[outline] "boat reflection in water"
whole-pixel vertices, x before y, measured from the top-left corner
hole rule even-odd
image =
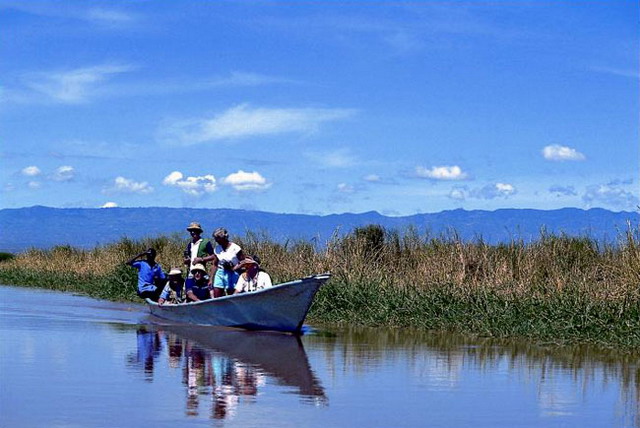
[[[201,401],[210,403],[210,418],[223,419],[233,416],[241,405],[256,400],[259,392],[270,383],[290,388],[306,403],[317,405],[327,405],[327,398],[323,388],[311,369],[302,343],[298,337],[279,333],[253,332],[198,326],[164,326],[160,327],[140,326],[137,330],[137,352],[129,354],[128,365],[143,371],[146,381],[154,381],[154,371],[161,370],[158,363],[162,359],[166,359],[170,368],[182,370],[182,383],[186,390],[186,416],[199,416]]]

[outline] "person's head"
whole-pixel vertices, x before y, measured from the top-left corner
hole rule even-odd
[[[203,232],[203,230],[200,224],[200,223],[195,222],[191,222],[187,228],[187,230],[190,234],[192,238],[194,241],[198,240]]]
[[[152,262],[153,260],[154,262],[157,255],[157,253],[155,249],[153,248],[148,248],[145,253],[146,255],[147,261]]]
[[[229,241],[229,234],[227,230],[225,228],[219,227],[214,231],[212,236],[217,243],[222,245],[228,243]]]
[[[203,264],[195,264],[191,270],[191,272],[196,280],[198,280],[204,277],[206,273],[206,270]]]
[[[183,280],[182,271],[178,268],[172,268],[168,274],[168,276],[169,282],[172,287],[177,287],[182,285]]]
[[[249,257],[245,257],[242,261],[239,262],[239,266],[240,268],[244,268],[250,276],[252,276],[258,271],[259,267],[259,265],[253,258]]]

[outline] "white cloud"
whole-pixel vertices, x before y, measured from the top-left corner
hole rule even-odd
[[[21,172],[23,176],[33,177],[37,176],[41,174],[41,170],[36,166],[29,166],[24,168],[23,168]]]
[[[239,139],[249,137],[283,134],[288,133],[311,133],[317,131],[320,125],[327,122],[345,119],[354,114],[354,110],[346,109],[330,109],[308,108],[291,109],[281,108],[252,108],[245,103],[232,108],[209,119],[189,120],[176,123],[160,131],[159,139],[167,142],[188,145],[214,141]]]
[[[350,194],[355,192],[355,188],[353,186],[346,183],[341,183],[337,185],[337,189],[339,192],[344,193]]]
[[[452,188],[448,196],[451,199],[462,201],[466,199],[468,195],[468,190],[464,187],[455,187],[453,188]]]
[[[212,175],[208,174],[203,176],[189,176],[185,177],[180,171],[174,171],[166,176],[163,181],[163,184],[167,186],[176,187],[188,194],[197,197],[204,195],[206,193],[214,193],[217,189],[216,178]]]
[[[369,182],[377,182],[381,181],[381,177],[375,174],[370,174],[363,177],[363,180]]]
[[[130,193],[147,194],[153,192],[154,189],[146,182],[137,182],[131,179],[120,176],[115,178],[114,185],[110,188],[104,190],[103,193]]]
[[[31,189],[38,189],[41,187],[41,183],[36,181],[31,181],[27,183],[27,186]]]
[[[70,166],[62,166],[57,168],[51,177],[52,180],[57,181],[69,181],[73,179],[75,174],[74,168]]]
[[[423,178],[427,178],[437,180],[462,180],[467,178],[467,173],[463,172],[459,166],[453,165],[455,166],[435,166],[430,169],[426,169],[425,167],[421,166],[416,166],[415,172],[417,176]]]
[[[565,146],[561,146],[556,144],[557,145],[550,145],[543,147],[542,153],[545,159],[553,161],[581,161],[586,159],[585,155],[577,151],[576,149]]]
[[[600,204],[616,208],[632,210],[636,209],[640,203],[640,199],[637,195],[630,192],[619,186],[608,184],[604,184],[600,185],[594,185],[588,186],[582,198],[589,208],[590,207]]]
[[[39,73],[28,76],[26,83],[28,87],[37,92],[45,95],[50,99],[62,103],[74,104],[86,102],[97,93],[97,86],[117,74],[128,72],[134,69],[131,65],[106,64],[95,66],[87,67],[61,72]]]
[[[118,207],[118,204],[115,202],[107,202],[100,207],[101,208],[114,208]]]
[[[271,185],[264,177],[257,172],[251,172],[251,173],[240,170],[238,172],[230,174],[222,180],[224,184],[232,186],[236,191],[260,191],[268,189]]]
[[[495,183],[493,184],[489,184],[480,188],[469,189],[467,186],[457,186],[452,188],[448,195],[449,198],[454,200],[463,201],[467,199],[492,199],[500,197],[507,198],[517,193],[517,189],[513,185],[506,183]]]

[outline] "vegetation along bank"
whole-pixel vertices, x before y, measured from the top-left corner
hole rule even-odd
[[[423,236],[411,229],[400,233],[373,225],[357,229],[349,235],[334,238],[321,249],[306,241],[278,243],[265,236],[251,234],[233,239],[249,254],[259,254],[263,266],[277,283],[320,272],[331,272],[333,277],[317,296],[307,322],[407,327],[454,331],[492,337],[526,337],[540,342],[563,343],[592,343],[629,349],[640,348],[640,230],[627,230],[614,245],[601,244],[587,237],[575,237],[541,234],[537,241],[530,243],[515,240],[507,244],[489,245],[479,240],[465,243],[453,233],[437,237]],[[148,247],[158,249],[158,260],[165,269],[181,266],[185,239],[162,236],[135,241],[124,239],[116,243],[87,250],[62,245],[46,250],[32,249],[0,261],[0,283],[77,292],[98,298],[122,301],[139,301],[136,295],[136,272],[124,264],[127,259]]]

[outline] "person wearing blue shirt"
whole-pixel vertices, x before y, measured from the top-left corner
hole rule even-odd
[[[157,301],[164,288],[167,278],[160,265],[155,260],[157,254],[155,249],[149,247],[149,249],[135,256],[126,263],[138,270],[138,285],[137,292],[138,296],[144,299],[148,298],[154,301]],[[144,256],[147,260],[137,260]]]

